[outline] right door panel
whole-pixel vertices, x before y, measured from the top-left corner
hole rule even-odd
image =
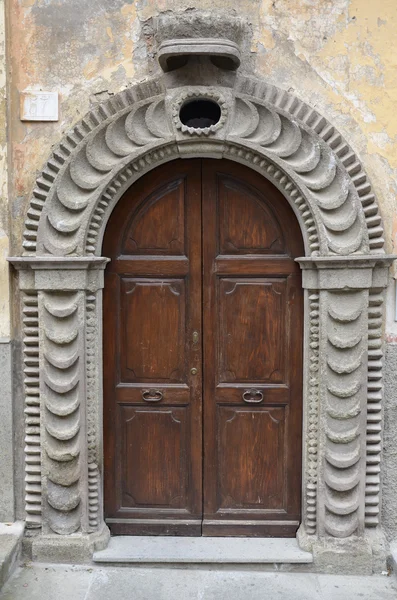
[[[294,536],[300,521],[302,350],[302,296],[299,267],[293,259],[303,253],[299,228],[294,215],[279,192],[260,176],[244,167],[221,161],[203,161],[203,300],[204,386],[204,500],[203,535]]]

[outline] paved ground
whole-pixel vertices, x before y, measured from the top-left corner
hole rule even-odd
[[[185,569],[131,567],[98,567],[29,565],[16,572],[0,593],[0,600],[397,600],[396,579],[385,576],[366,577],[319,575],[299,573],[281,573],[240,570],[200,568],[196,569],[189,568]]]

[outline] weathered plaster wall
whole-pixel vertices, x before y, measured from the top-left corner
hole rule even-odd
[[[10,214],[12,222],[12,254],[20,254],[23,222],[29,197],[36,177],[54,145],[71,126],[85,114],[92,104],[102,100],[137,81],[153,75],[158,69],[153,53],[153,17],[175,11],[206,10],[212,20],[217,11],[225,11],[246,18],[252,31],[251,55],[243,66],[282,88],[290,90],[324,114],[345,136],[363,161],[379,199],[386,232],[387,252],[397,252],[397,35],[397,9],[394,0],[242,0],[237,3],[222,0],[66,0],[9,0],[9,65],[11,73],[10,86]],[[56,123],[22,123],[19,119],[19,93],[26,89],[58,91],[60,95],[60,120]],[[9,293],[1,278],[4,271],[2,236],[4,214],[0,209],[0,305]],[[393,317],[394,292],[389,292],[387,333],[391,342],[397,333]],[[393,437],[387,441],[393,455]]]

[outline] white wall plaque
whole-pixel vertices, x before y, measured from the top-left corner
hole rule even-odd
[[[20,119],[23,121],[58,121],[58,92],[41,92],[30,91],[28,92],[21,92],[20,97]]]

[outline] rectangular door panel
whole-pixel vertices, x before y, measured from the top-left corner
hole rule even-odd
[[[148,506],[171,510],[184,509],[189,513],[188,484],[188,466],[186,462],[188,454],[188,408],[170,408],[158,407],[150,409],[126,406],[121,406],[120,411],[121,437],[120,441],[122,461],[121,469],[122,493],[120,510],[138,508],[145,512]]]
[[[239,382],[266,383],[270,382],[279,383],[285,382],[285,358],[286,280],[258,278],[220,278],[218,285],[219,292],[218,309],[218,336],[219,383],[234,383]]]
[[[216,512],[225,515],[237,509],[240,514],[247,512],[247,517],[263,518],[266,511],[276,511],[285,512],[284,484],[285,474],[284,470],[285,454],[285,407],[232,407],[220,406],[218,410],[217,420],[218,454],[217,459],[219,476],[218,489],[218,506]],[[251,508],[256,512],[250,515]]]
[[[120,282],[120,295],[121,299],[119,353],[121,360],[120,383],[184,382],[186,366],[185,349],[185,332],[186,310],[185,281],[180,279],[138,279],[123,277]]]

